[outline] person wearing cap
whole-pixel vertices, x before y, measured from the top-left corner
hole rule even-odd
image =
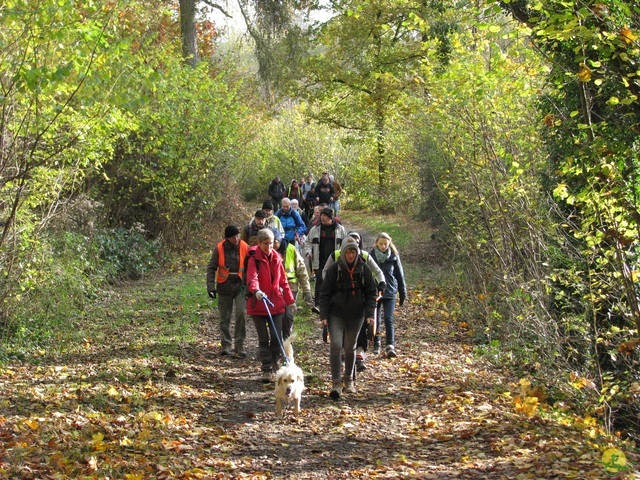
[[[328,258],[335,250],[341,248],[343,240],[346,235],[346,231],[344,227],[335,221],[332,210],[327,207],[320,212],[320,223],[312,228],[307,237],[304,249],[305,257],[311,260],[312,271],[315,277],[315,304],[314,311],[318,312],[319,298],[319,293],[322,282],[322,272]]]
[[[333,399],[339,399],[343,392],[351,394],[355,392],[355,362],[357,337],[365,320],[369,323],[373,323],[377,292],[377,285],[372,273],[360,256],[360,250],[355,243],[345,242],[340,249],[340,257],[328,269],[320,291],[320,318],[323,326],[327,326],[330,333],[330,365],[332,386],[329,396]],[[344,372],[341,372],[343,350],[344,348]]]
[[[234,225],[228,225],[224,232],[224,240],[219,242],[213,252],[207,267],[206,283],[209,297],[218,300],[219,324],[221,346],[220,355],[232,355],[232,345],[236,355],[240,357],[246,357],[246,352],[244,346],[246,335],[246,306],[242,292],[242,278],[244,274],[244,261],[250,246],[244,241],[240,239],[240,230]],[[233,339],[230,330],[230,325],[235,307],[235,323]]]
[[[266,227],[266,223],[267,215],[264,210],[260,209],[255,212],[254,217],[247,226],[243,229],[243,233],[242,238],[249,246],[254,246],[258,244],[257,237],[258,231]]]
[[[284,230],[281,223],[280,219],[274,215],[274,206],[273,202],[269,200],[265,200],[263,203],[262,208],[266,215],[265,225],[269,228],[275,228],[279,230],[284,234]]]
[[[274,250],[278,252],[282,258],[288,282],[295,300],[300,290],[302,290],[305,303],[310,307],[314,305],[313,299],[311,293],[308,273],[303,258],[294,245],[288,242],[277,229],[273,229],[274,237]],[[294,316],[297,309],[289,306],[285,311],[282,328],[282,340],[288,338],[293,328]]]
[[[345,241],[357,245],[359,249],[359,255],[371,271],[377,283],[377,299],[381,298],[386,288],[385,274],[375,261],[372,255],[363,250],[363,245],[361,237],[358,232],[352,231],[348,233]],[[364,322],[357,340],[356,351],[356,371],[360,372],[366,369],[366,357],[365,353],[368,349],[369,331],[374,326]],[[328,259],[323,270],[323,277],[325,276],[328,269],[333,263],[339,259],[340,254],[340,250],[336,250]]]
[[[287,189],[285,185],[281,181],[280,177],[276,176],[269,185],[268,190],[268,195],[272,200],[273,204],[272,209],[277,211],[280,207],[280,203],[282,199],[285,195]]]
[[[258,337],[259,349],[263,382],[271,382],[277,368],[281,350],[282,328],[283,317],[287,306],[292,306],[293,314],[297,309],[293,295],[287,279],[282,260],[279,254],[273,250],[274,244],[274,233],[272,229],[265,228],[258,232],[258,246],[248,258],[246,277],[246,288],[249,295],[246,302],[247,306],[247,313],[252,317]]]

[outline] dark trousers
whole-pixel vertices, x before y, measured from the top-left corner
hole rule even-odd
[[[279,359],[281,350],[279,338],[282,339],[282,329],[284,313],[271,315],[277,331],[277,337],[270,319],[268,316],[261,316],[251,315],[257,332],[259,345],[259,353],[262,370],[268,372],[277,369]]]

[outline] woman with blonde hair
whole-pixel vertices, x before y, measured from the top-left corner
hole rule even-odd
[[[386,353],[388,358],[396,357],[395,342],[394,315],[396,298],[399,294],[399,306],[403,305],[407,297],[407,291],[404,273],[399,253],[389,234],[381,232],[376,239],[374,248],[369,252],[384,274],[386,286],[378,305],[376,317],[376,336],[374,340],[374,354],[380,353],[381,345],[381,338],[380,331],[382,310],[384,313]]]

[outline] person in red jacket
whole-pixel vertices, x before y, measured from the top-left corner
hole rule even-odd
[[[252,316],[258,336],[260,357],[262,369],[262,381],[266,383],[272,381],[274,374],[278,367],[278,361],[281,350],[280,343],[282,339],[282,323],[286,307],[291,305],[292,314],[296,313],[295,299],[289,285],[281,257],[274,249],[274,233],[269,229],[263,229],[258,232],[258,245],[250,249],[246,275],[247,292],[251,295],[247,300],[247,314]]]

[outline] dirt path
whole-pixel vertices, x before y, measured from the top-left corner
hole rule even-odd
[[[328,398],[329,384],[328,346],[322,342],[318,318],[307,310],[297,320],[296,363],[304,369],[307,388],[299,417],[288,411],[282,420],[274,415],[273,386],[260,383],[255,328],[248,324],[248,358],[219,357],[215,314],[202,296],[203,271],[148,279],[113,292],[82,319],[106,327],[107,338],[85,338],[72,355],[40,353],[26,362],[17,361],[0,369],[0,479],[211,479],[226,478],[341,479],[396,478],[431,479],[598,479],[606,477],[601,461],[607,443],[589,419],[579,419],[549,408],[542,399],[526,397],[533,387],[485,364],[466,342],[464,326],[458,323],[452,299],[435,285],[411,289],[408,303],[396,311],[397,359],[369,356],[368,369],[358,377],[358,392],[335,401]],[[195,282],[196,311],[201,315],[197,333],[191,343],[158,336],[158,325],[174,324],[180,330],[186,299],[180,291],[187,282]],[[632,469],[621,471],[616,478],[633,478]],[[635,452],[626,452],[629,462],[639,463]]]

